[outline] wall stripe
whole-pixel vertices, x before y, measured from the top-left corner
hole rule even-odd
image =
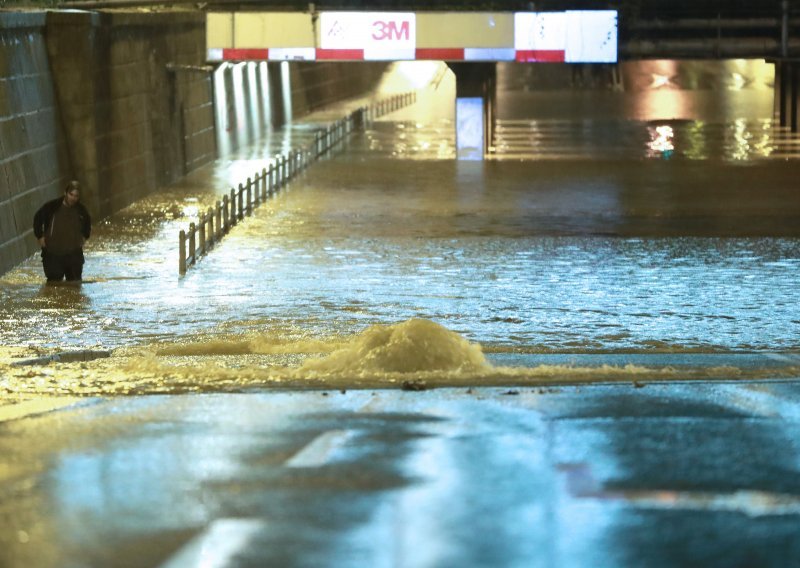
[[[282,61],[286,60],[303,61],[325,60],[330,61],[401,60],[470,61],[561,62],[566,62],[564,50],[518,50],[502,48],[417,48],[413,50],[402,50],[372,51],[360,49],[324,49],[306,48],[213,48],[207,49],[207,62],[234,61]]]
[[[516,50],[516,55],[515,60],[518,62],[565,62],[565,50]]]
[[[417,60],[464,60],[464,48],[417,48],[415,55]]]
[[[351,60],[364,60],[364,49],[328,49],[316,48],[316,60],[342,60],[346,61]]]
[[[223,48],[223,60],[267,60],[269,50],[261,48],[255,49],[227,48]]]

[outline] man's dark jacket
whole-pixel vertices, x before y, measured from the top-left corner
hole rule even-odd
[[[55,213],[63,204],[63,197],[60,197],[44,204],[34,215],[33,229],[35,237],[38,239],[42,237],[49,226]],[[91,230],[91,219],[87,209],[79,202],[72,207],[77,208],[81,223],[81,232],[85,240],[89,238]]]

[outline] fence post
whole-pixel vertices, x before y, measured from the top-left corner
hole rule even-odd
[[[209,231],[207,236],[211,247],[215,241],[215,223],[214,212],[213,208],[209,207],[207,211],[208,225],[208,231]]]
[[[231,188],[230,193],[230,226],[232,227],[237,224],[236,201],[236,194],[235,189]]]
[[[191,222],[189,230],[189,251],[188,258],[191,264],[194,264],[196,261],[196,237],[195,239],[196,231],[196,226],[194,222]]]
[[[252,181],[250,177],[247,178],[246,193],[247,204],[246,209],[246,214],[249,215],[252,213]]]
[[[266,168],[262,168],[261,178],[261,182],[262,200],[266,200],[269,194],[268,189],[268,176]]]
[[[206,233],[206,222],[207,222],[205,213],[202,213],[199,219],[199,249],[200,255],[204,254],[206,250],[206,241],[205,237]]]
[[[244,218],[244,209],[243,205],[244,195],[244,191],[243,184],[240,183],[238,187],[238,199],[237,218],[240,220]]]
[[[179,274],[184,275],[187,269],[186,266],[186,234],[185,230],[181,229],[179,235]]]
[[[216,227],[215,240],[219,241],[222,237],[223,233],[222,220],[222,207],[219,199],[216,203]]]

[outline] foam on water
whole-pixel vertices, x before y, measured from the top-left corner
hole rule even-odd
[[[323,358],[309,360],[299,369],[299,373],[322,374],[354,374],[358,376],[380,373],[454,372],[487,371],[490,367],[479,345],[469,342],[461,336],[432,321],[423,319],[412,319],[395,325],[374,325],[355,338],[346,346]]]
[[[675,368],[668,365],[651,366],[636,364],[600,365],[540,364],[532,366],[497,366],[486,360],[481,346],[435,322],[423,319],[411,319],[392,325],[374,325],[349,338],[305,339],[276,337],[273,333],[257,336],[168,344],[157,344],[117,350],[111,357],[73,363],[55,362],[45,365],[11,366],[29,354],[19,350],[6,350],[0,364],[0,400],[11,402],[35,395],[76,396],[101,396],[191,392],[234,392],[270,388],[395,388],[408,385],[425,387],[468,386],[532,386],[592,383],[602,381],[628,381],[637,385],[642,381],[708,379],[731,380],[762,378],[800,377],[800,367],[792,361],[781,367],[763,368],[742,368],[732,365]]]

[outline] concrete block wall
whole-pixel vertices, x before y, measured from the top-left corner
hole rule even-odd
[[[44,13],[0,13],[0,273],[39,250],[38,245],[32,235],[32,216],[43,202],[60,194],[70,174],[67,150],[59,116],[44,36],[46,21]]]
[[[13,12],[0,13],[0,274],[39,251],[32,233],[32,215],[43,202],[59,196],[70,178],[82,183],[83,199],[96,221],[161,188],[217,158],[212,72],[205,64],[205,13],[184,12],[143,13],[127,12],[52,11],[31,13]],[[292,116],[296,118],[337,101],[364,94],[376,85],[387,67],[387,63],[292,63],[289,69],[292,86]],[[272,116],[268,124],[276,126],[283,124],[279,63],[270,63]]]
[[[203,69],[205,15],[198,13],[159,13],[147,14],[128,12],[89,13],[51,12],[48,18],[48,44],[70,144],[75,153],[76,176],[88,190],[84,199],[92,205],[96,214],[103,217],[162,187],[174,182],[190,171],[214,159],[216,155],[213,106],[213,88],[210,71]]]
[[[338,101],[364,94],[376,86],[388,66],[386,62],[333,62],[305,63],[299,62],[292,64],[290,76],[292,87],[292,105],[295,116],[300,116]]]
[[[200,13],[161,13],[53,11],[0,13],[0,274],[39,250],[32,233],[32,215],[43,202],[60,195],[69,178],[82,182],[84,201],[98,220],[217,158],[214,130],[213,87],[210,70],[205,68],[205,16]]]

